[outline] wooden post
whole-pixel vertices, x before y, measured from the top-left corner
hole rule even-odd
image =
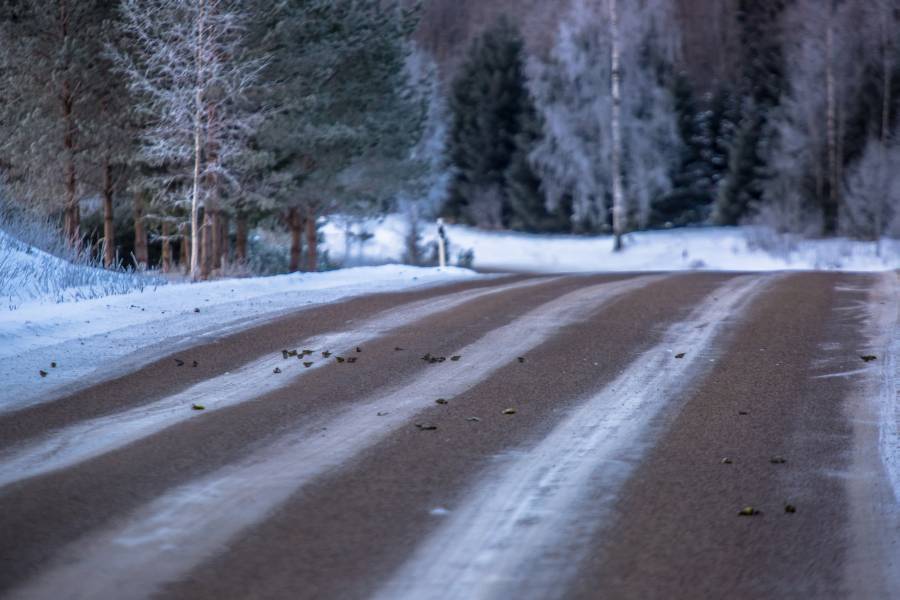
[[[437,222],[438,228],[438,245],[439,267],[444,269],[446,266],[446,235],[443,220],[439,218]]]

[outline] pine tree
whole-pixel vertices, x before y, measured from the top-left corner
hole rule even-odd
[[[266,101],[272,108],[259,134],[260,147],[271,154],[273,174],[270,180],[276,206],[281,209],[296,241],[302,228],[305,234],[307,271],[318,269],[317,218],[350,202],[375,202],[382,198],[387,185],[396,183],[398,161],[408,158],[412,147],[419,138],[426,111],[419,97],[413,92],[405,64],[410,50],[408,40],[417,20],[417,9],[405,9],[399,1],[373,3],[350,0],[290,0],[280,3],[268,21],[259,22],[261,45],[270,49],[271,59],[262,76],[269,90]],[[364,195],[355,195],[364,181],[369,183]]]
[[[95,57],[102,52],[101,22],[109,15],[111,2],[103,0],[22,0],[0,5],[0,126],[3,130],[0,139],[6,160],[10,162],[10,179],[18,193],[49,212],[63,212],[65,236],[72,246],[80,244],[80,200],[91,191],[85,180],[87,171],[97,162],[96,147],[85,138],[89,119],[98,102],[96,93],[99,76]]]
[[[472,44],[459,74],[453,83],[450,101],[452,120],[449,142],[449,156],[454,175],[444,212],[450,217],[480,226],[503,227],[510,223],[510,209],[506,197],[507,173],[517,148],[516,138],[522,125],[522,113],[528,109],[530,102],[524,70],[524,43],[518,30],[508,19],[502,18]]]

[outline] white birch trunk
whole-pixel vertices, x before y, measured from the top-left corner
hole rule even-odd
[[[205,0],[200,0],[200,12],[197,27],[196,71],[197,75],[196,88],[194,96],[194,158],[193,185],[191,203],[191,248],[190,267],[191,279],[195,281],[200,277],[199,253],[200,249],[199,212],[202,150],[203,102],[202,94],[203,63],[203,36],[205,24]]]
[[[622,150],[620,68],[620,36],[617,5],[617,0],[608,0],[612,46],[611,51],[611,87],[612,105],[611,118],[612,138],[611,161],[613,201],[613,213],[614,251],[620,251],[622,247],[622,237],[625,226],[626,212],[622,174]]]

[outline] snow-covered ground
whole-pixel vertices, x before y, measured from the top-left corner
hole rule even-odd
[[[152,288],[166,283],[158,277],[132,273],[107,270],[82,264],[75,264],[46,253],[11,236],[0,230],[0,311],[16,309],[20,306],[36,302],[67,302],[101,297]]]
[[[355,233],[368,232],[372,237],[354,235],[347,246],[346,228],[337,218],[324,225],[324,244],[333,262],[369,266],[322,273],[162,285],[155,279],[73,265],[0,234],[0,380],[6,384],[0,396],[0,411],[54,396],[86,378],[109,377],[200,339],[256,324],[284,311],[369,293],[397,290],[477,276],[464,268],[424,269],[392,264],[403,258],[406,222],[398,215],[352,225]],[[797,269],[883,270],[900,268],[900,241],[884,242],[878,256],[874,244],[837,239],[798,242],[775,255],[759,248],[759,233],[742,228],[698,228],[628,234],[624,253],[612,253],[609,236],[549,236],[488,232],[450,225],[451,258],[470,249],[474,254],[474,267],[483,269],[549,272],[624,271],[655,271],[701,269],[755,271]],[[434,224],[422,228],[422,242],[427,244],[437,237]]]
[[[900,267],[900,240],[883,241],[879,257],[874,243],[853,241],[840,238],[817,240],[790,240],[765,233],[758,229],[729,227],[691,228],[630,233],[625,238],[626,249],[620,253],[612,253],[612,238],[607,236],[541,235],[479,231],[470,227],[448,226],[447,232],[451,245],[450,257],[455,261],[460,251],[473,250],[474,256],[473,267],[481,269],[541,272],[646,271],[705,269],[737,271],[807,270],[881,271]],[[359,222],[353,225],[347,261],[346,226],[340,218],[334,219],[324,226],[325,244],[332,259],[339,263],[354,264],[379,264],[399,261],[404,253],[407,224],[401,216],[393,215],[383,219]],[[436,239],[436,226],[430,224],[422,228],[422,241],[428,243]],[[769,247],[779,247],[779,252],[770,252],[759,247],[762,241]],[[361,231],[372,235],[365,243],[359,241]]]
[[[10,310],[4,306],[0,313],[0,380],[4,385],[0,398],[0,412],[51,398],[63,390],[70,391],[76,382],[112,377],[135,366],[203,339],[253,325],[289,310],[331,302],[362,294],[392,291],[461,280],[478,276],[470,271],[456,268],[440,269],[388,265],[350,269],[314,274],[295,274],[261,278],[231,279],[193,284],[173,284],[145,289],[141,291],[86,300],[53,303],[41,296]]]

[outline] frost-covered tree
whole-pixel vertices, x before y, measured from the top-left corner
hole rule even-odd
[[[506,197],[509,209],[509,229],[533,232],[560,232],[570,230],[570,208],[564,203],[552,211],[548,211],[540,179],[531,163],[530,155],[543,136],[543,124],[540,115],[532,104],[520,114],[520,129],[515,138],[515,151],[506,172]]]
[[[612,23],[609,2],[579,0],[562,22],[554,47],[547,60],[535,62],[532,66],[534,97],[544,125],[544,136],[530,157],[541,179],[549,210],[570,201],[575,227],[605,230],[613,223],[611,213],[617,173],[621,173],[623,213],[630,223],[640,227],[647,226],[654,200],[666,194],[671,187],[670,174],[680,152],[676,112],[668,81],[668,65],[674,53],[677,37],[671,26],[668,3],[654,0],[618,4],[617,27]],[[615,164],[613,77],[613,31],[619,29],[621,76],[621,158],[618,171]],[[626,224],[621,223],[617,234],[623,233]]]
[[[448,192],[451,178],[447,154],[447,139],[449,127],[449,110],[442,88],[437,64],[429,53],[417,47],[410,55],[408,62],[408,70],[413,86],[419,97],[419,103],[424,109],[420,139],[411,150],[408,161],[403,161],[411,167],[408,180],[397,195],[397,208],[405,216],[407,223],[405,262],[417,265],[422,264],[426,258],[421,239],[421,221],[431,221],[437,217]]]
[[[237,0],[121,0],[120,44],[110,50],[121,72],[128,78],[130,89],[139,102],[138,108],[147,121],[142,137],[142,155],[147,164],[171,171],[175,189],[185,189],[177,181],[190,180],[190,193],[178,203],[190,205],[190,272],[193,279],[208,275],[211,265],[210,241],[218,229],[213,218],[218,208],[220,184],[229,176],[224,167],[229,161],[229,156],[241,151],[252,128],[252,119],[238,108],[240,100],[253,84],[260,64],[242,59],[242,39],[245,30],[244,15]],[[205,238],[206,257],[201,272],[201,237]],[[200,207],[204,207],[205,222],[201,230]]]
[[[777,110],[772,112],[773,142],[766,152],[772,178],[766,183],[765,198],[758,208],[764,212],[772,204],[791,202],[799,204],[792,211],[807,212],[806,223],[819,229],[821,233],[833,233],[836,229],[844,181],[843,171],[846,157],[846,127],[850,100],[859,92],[861,80],[858,62],[861,57],[861,38],[853,25],[858,17],[859,5],[828,1],[823,11],[822,3],[812,0],[798,0],[786,15],[788,28],[792,33],[786,40],[787,78],[786,91]]]
[[[877,139],[871,139],[862,156],[848,171],[844,199],[840,214],[840,229],[844,234],[879,241],[885,236],[900,236],[900,168],[900,148],[895,142],[886,144]]]

